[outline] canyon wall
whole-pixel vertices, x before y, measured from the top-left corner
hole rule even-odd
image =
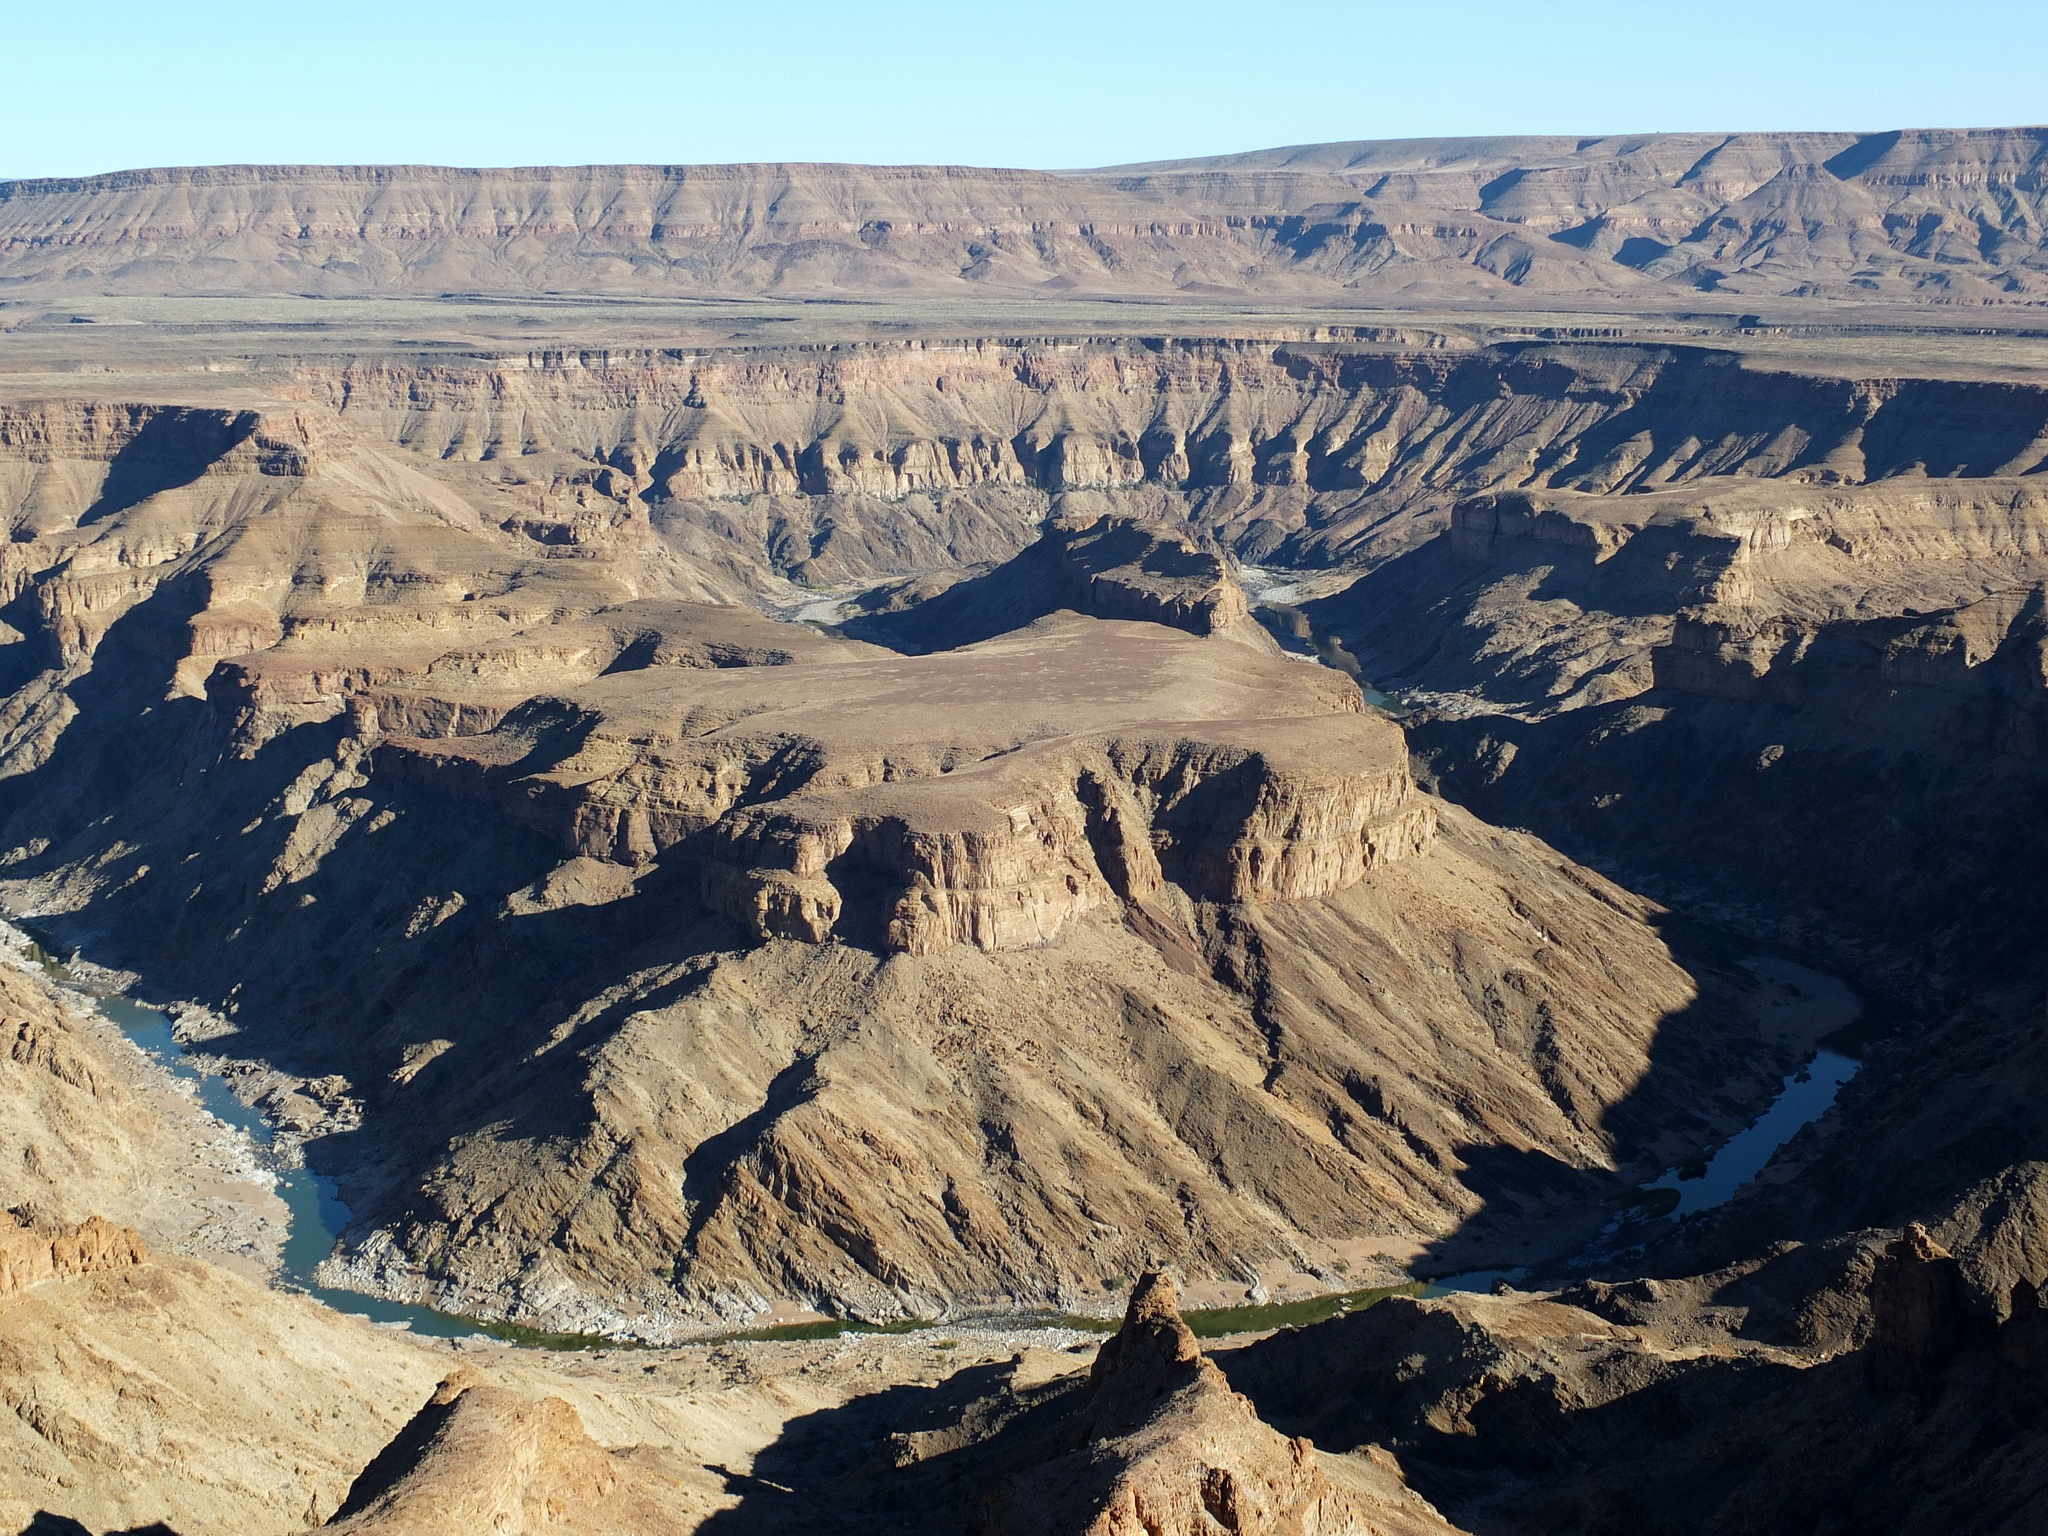
[[[348,1284],[563,1324],[673,1331],[785,1298],[888,1317],[966,1305],[1080,1304],[1154,1259],[1222,1277],[1282,1265],[1325,1274],[1390,1242],[1441,1242],[1487,1207],[1528,1212],[1699,1145],[1775,1080],[1726,1063],[1775,1059],[1742,1004],[1754,978],[1659,938],[1660,914],[1528,840],[1484,829],[1415,786],[1398,735],[1339,673],[1285,657],[1248,618],[1234,559],[1273,556],[1367,571],[1315,621],[1383,660],[1390,632],[1521,722],[1663,694],[1683,636],[1761,609],[1814,628],[2000,591],[2029,568],[2048,393],[2023,385],[1864,381],[1754,370],[1710,351],[1540,344],[1460,351],[1342,342],[989,342],[435,363],[318,363],[239,403],[105,405],[66,394],[4,406],[7,630],[0,746],[11,903],[212,1005],[300,1074],[345,1078],[388,1154],[333,1163],[359,1221],[329,1272]],[[2002,643],[1989,633],[1901,648],[1899,676]],[[1508,1155],[1547,1170],[1526,1190],[1494,1182]]]
[[[2037,304],[2043,295],[2043,130],[2015,128],[1848,134],[1657,134],[1579,139],[1508,138],[1335,144],[1082,172],[806,164],[525,168],[251,166],[143,170],[80,178],[0,183],[0,286],[29,295],[99,292],[453,293],[484,292],[1011,295],[1132,294],[1471,297],[1521,290],[1655,304],[1661,295]]]

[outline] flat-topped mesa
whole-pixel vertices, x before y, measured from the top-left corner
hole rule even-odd
[[[362,728],[413,737],[475,735],[493,728],[513,709],[541,691],[570,688],[603,675],[654,667],[725,668],[827,661],[863,654],[867,649],[733,605],[640,599],[603,606],[582,616],[545,615],[528,624],[510,604],[496,631],[481,624],[475,638],[451,646],[448,633],[317,635],[253,655],[234,657],[216,666],[207,681],[208,697],[234,717],[237,743],[251,751],[292,726],[353,712]]]
[[[1143,620],[1166,624],[1197,634],[1217,633],[1250,619],[1249,604],[1226,559],[1184,534],[1127,517],[1065,517],[1049,527],[1044,541],[1056,559],[1076,608],[1100,618]]]
[[[1434,807],[1414,789],[1399,728],[1362,709],[1355,688],[1338,673],[1159,626],[1060,615],[1000,640],[940,655],[841,660],[822,676],[810,666],[622,675],[521,707],[490,735],[453,741],[392,740],[383,751],[392,769],[451,790],[487,796],[576,855],[639,863],[675,848],[702,861],[704,901],[757,935],[819,943],[837,937],[893,952],[930,953],[964,942],[994,952],[1047,942],[1075,915],[1117,899],[1143,900],[1170,880],[1195,901],[1240,902],[1323,896],[1356,882],[1377,865],[1423,851],[1435,832]]]
[[[1702,289],[1757,298],[2015,305],[2040,298],[2042,236],[2028,197],[2048,156],[2039,128],[1848,133],[1706,133],[1353,142],[1078,171],[802,163],[468,169],[427,166],[226,166],[171,168],[0,183],[0,275],[13,293],[481,293],[874,295],[893,299],[1153,295],[1179,304],[1200,293],[1387,300],[1523,293],[1693,303]],[[779,463],[782,473],[825,472],[839,460]]]
[[[1038,540],[1012,560],[911,607],[854,618],[844,625],[846,632],[911,654],[956,648],[987,640],[1064,609],[1103,619],[1158,623],[1199,635],[1227,634],[1269,650],[1272,642],[1251,619],[1248,601],[1234,574],[1232,562],[1184,531],[1135,517],[1076,512],[1047,522]]]

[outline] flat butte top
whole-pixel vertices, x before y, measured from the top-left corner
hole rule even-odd
[[[1405,743],[1391,722],[1362,712],[1357,687],[1339,673],[1226,637],[1197,637],[1156,624],[1097,620],[1062,611],[1013,634],[956,651],[913,657],[864,646],[865,655],[818,665],[702,669],[658,666],[607,676],[517,711],[492,735],[434,743],[432,749],[502,765],[522,758],[565,711],[591,727],[587,737],[645,746],[715,736],[784,736],[860,753],[919,748],[966,763],[1058,738],[1111,735],[1138,737],[1205,726],[1259,751],[1284,751],[1313,739],[1324,753],[1342,740],[1353,754],[1394,765],[1405,760]]]

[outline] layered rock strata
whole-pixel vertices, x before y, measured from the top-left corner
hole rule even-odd
[[[27,293],[242,291],[345,294],[458,292],[1072,294],[1460,296],[1525,290],[1658,304],[1660,294],[1855,299],[1879,296],[1976,305],[2024,302],[2041,294],[2041,231],[2031,212],[2045,152],[2038,128],[1842,133],[1709,133],[1348,142],[1079,172],[834,165],[620,166],[471,170],[430,167],[254,166],[166,169],[0,184],[0,282]]]
[[[535,368],[371,365],[305,369],[292,402],[236,382],[247,404],[85,410],[74,398],[12,408],[4,501],[15,529],[0,759],[11,839],[8,899],[222,1013],[248,1051],[360,1098],[364,1134],[322,1147],[360,1220],[329,1278],[473,1311],[667,1336],[783,1300],[878,1315],[1089,1302],[1148,1262],[1250,1287],[1285,1269],[1315,1282],[1488,1210],[1519,1222],[1701,1144],[1761,1091],[1719,1053],[1763,1061],[1738,976],[1673,955],[1653,909],[1532,843],[1450,817],[1411,785],[1399,736],[1340,675],[1282,656],[1246,623],[1226,550],[1413,542],[1455,489],[1578,474],[1645,432],[1656,450],[1615,484],[1687,474],[1682,407],[1718,400],[1732,447],[1702,466],[1790,474],[1869,421],[1877,393],[1676,352],[1555,348],[1460,354],[1245,343],[863,348],[542,361]],[[713,444],[833,448],[837,489],[691,479]],[[750,613],[860,609],[846,585],[911,581],[896,652]],[[976,434],[1011,445],[1024,478],[909,486],[890,455]],[[965,646],[935,591],[1005,567],[1023,629]],[[2015,389],[1981,410],[1988,445],[2021,434],[2033,396]],[[1765,452],[1786,409],[1811,422],[1811,448]],[[1055,495],[1063,520],[1026,556]]]
[[[966,941],[990,951],[1048,942],[1072,915],[1117,898],[1148,899],[1169,876],[1194,900],[1233,902],[1323,896],[1354,883],[1374,866],[1427,848],[1434,813],[1413,794],[1397,729],[1360,709],[1355,691],[1338,675],[1141,625],[1056,617],[1006,639],[942,656],[845,661],[828,669],[750,670],[709,677],[650,670],[528,705],[487,736],[431,742],[393,738],[381,751],[394,769],[433,784],[470,785],[558,839],[565,853],[642,862],[683,844],[702,849],[705,900],[758,934],[821,942],[836,932],[874,933],[888,950],[927,954]]]

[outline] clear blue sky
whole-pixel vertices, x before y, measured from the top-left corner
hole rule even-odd
[[[1071,167],[1351,138],[1507,133],[1988,125],[2048,122],[2048,0],[1762,0],[1383,3],[1043,0],[700,3],[422,0],[150,0],[0,0],[0,177],[77,174],[135,166],[231,162],[427,162],[470,165],[802,159]]]

